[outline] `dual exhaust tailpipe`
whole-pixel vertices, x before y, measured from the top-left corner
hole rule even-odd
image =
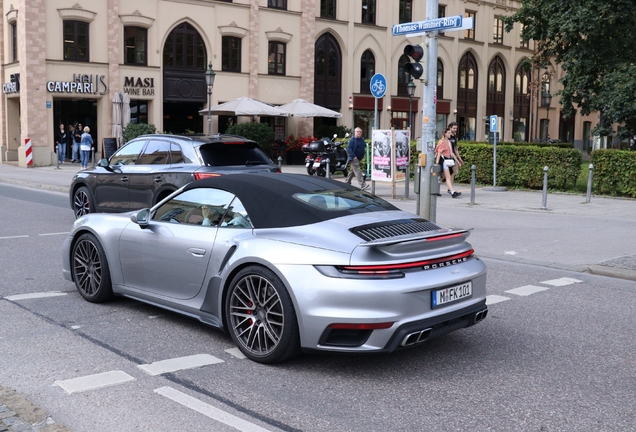
[[[402,347],[411,346],[426,341],[430,337],[432,333],[432,328],[428,328],[423,330],[422,330],[411,333],[405,336],[401,344]]]
[[[474,324],[478,323],[487,317],[488,311],[488,309],[483,309],[485,310],[480,311],[475,314],[474,320]]]

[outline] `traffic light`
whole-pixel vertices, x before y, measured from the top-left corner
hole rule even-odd
[[[406,73],[410,74],[413,79],[419,79],[424,73],[426,69],[427,61],[427,47],[425,43],[417,45],[407,45],[404,49],[404,53],[411,58],[414,62],[405,64],[404,69]]]

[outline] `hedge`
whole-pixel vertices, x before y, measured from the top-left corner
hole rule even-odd
[[[606,195],[617,196],[624,196],[636,198],[636,152],[632,151],[612,150],[601,149],[603,150],[594,150],[590,155],[590,161],[594,166],[592,187],[594,192]]]

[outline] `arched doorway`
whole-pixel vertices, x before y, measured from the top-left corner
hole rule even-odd
[[[513,140],[519,142],[525,142],[529,141],[530,94],[529,85],[531,76],[530,73],[530,67],[521,62],[516,68],[515,73],[514,107],[513,110]]]
[[[203,124],[202,118],[198,113],[206,102],[206,91],[205,74],[207,55],[204,43],[202,38],[194,27],[187,23],[182,23],[173,29],[166,39],[163,50],[163,130],[173,133],[186,133],[187,131],[202,132]]]
[[[468,52],[464,54],[459,63],[458,72],[458,88],[457,107],[458,135],[460,139],[471,140],[476,140],[477,93],[478,73],[477,64],[472,53]]]
[[[324,33],[317,41],[315,45],[315,74],[314,103],[336,111],[341,111],[342,73],[342,54],[336,39],[329,33]],[[320,128],[325,125],[336,125],[336,119],[315,117],[314,122],[314,133],[317,133]]]
[[[499,119],[499,126],[498,131],[501,139],[503,139],[505,130],[505,122],[503,121],[505,112],[505,68],[502,60],[500,56],[496,56],[491,62],[488,69],[487,107],[486,112],[486,116],[496,115]],[[490,131],[489,123],[486,122],[485,131],[487,136]]]

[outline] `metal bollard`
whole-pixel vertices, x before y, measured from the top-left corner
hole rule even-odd
[[[410,163],[407,163],[406,165],[405,180],[405,199],[408,199],[409,197],[410,181]]]
[[[586,203],[590,203],[591,201],[592,186],[593,174],[594,166],[593,164],[589,164],[589,171],[587,188]]]
[[[92,167],[94,170],[95,166],[95,148],[92,147],[91,150]]]
[[[331,178],[330,169],[330,159],[328,158],[325,160],[326,164],[326,178],[330,179]]]
[[[545,166],[543,170],[544,172],[543,193],[542,201],[542,205],[541,209],[543,210],[547,210],[547,201],[548,181],[548,166]]]
[[[471,205],[475,204],[475,193],[476,173],[476,165],[472,164],[474,165],[471,165],[471,196],[470,203]]]
[[[282,171],[282,156],[278,156],[277,162],[278,160],[278,166],[281,171]]]

